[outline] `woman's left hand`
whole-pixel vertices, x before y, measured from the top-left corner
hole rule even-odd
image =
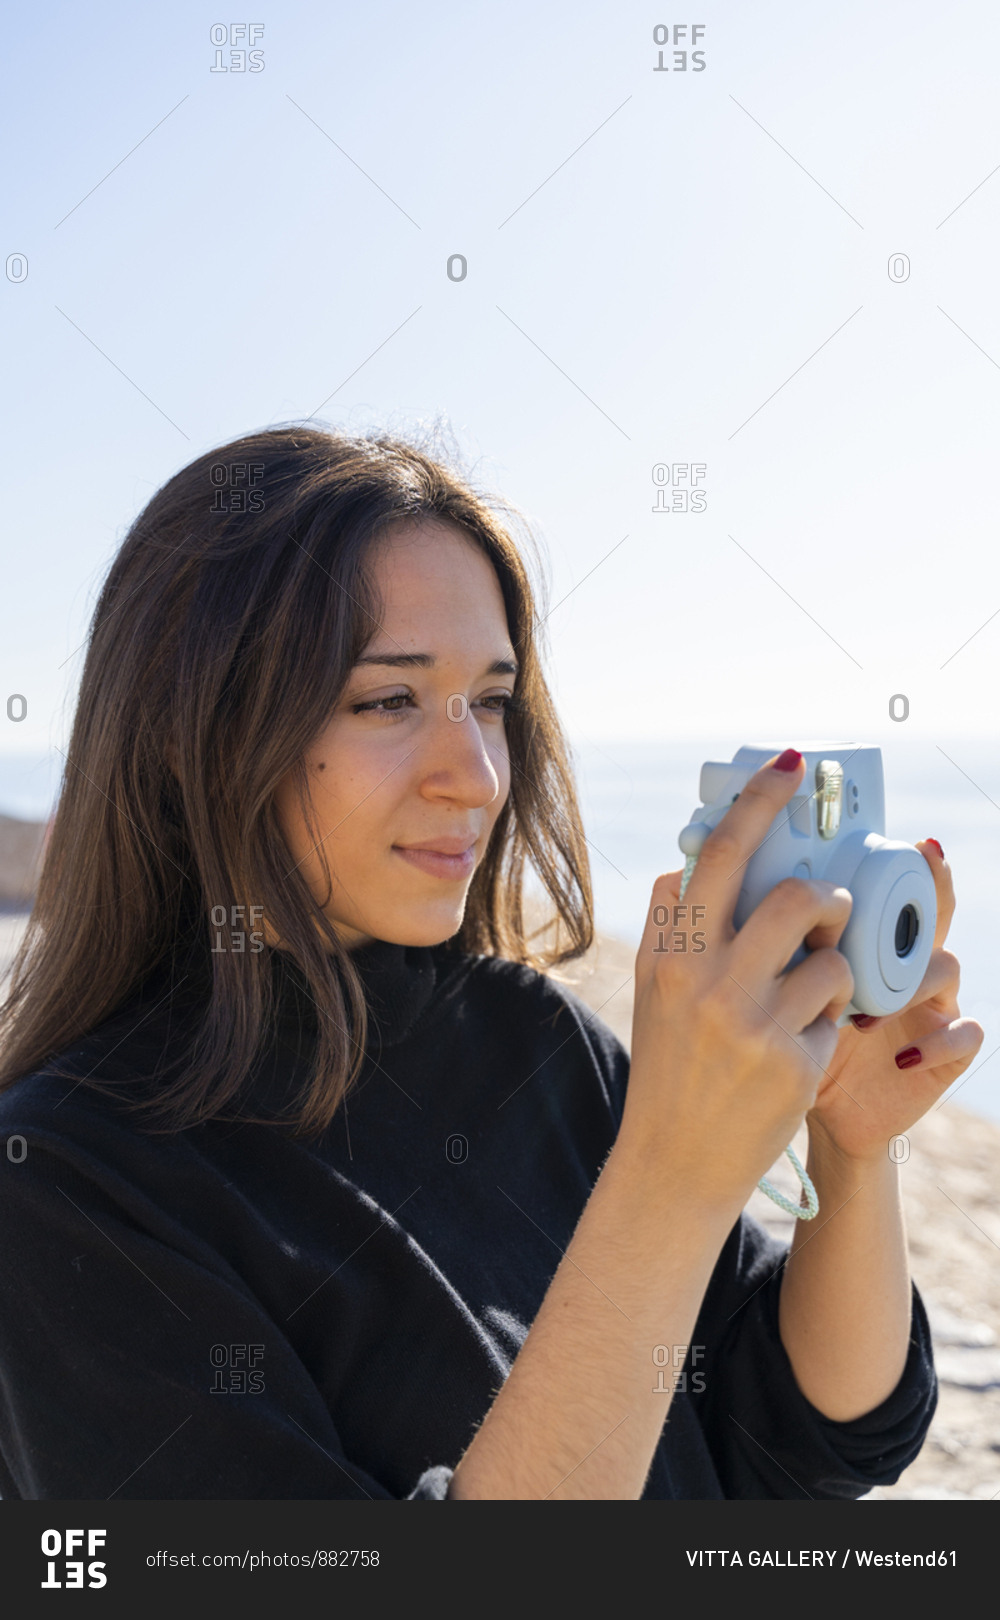
[[[970,1065],[984,1041],[984,1030],[976,1020],[960,1016],[957,998],[960,976],[959,960],[943,947],[956,905],[951,871],[934,841],[924,840],[916,845],[928,862],[935,880],[937,907],[934,946],[925,975],[913,999],[900,1012],[876,1019],[862,1030],[849,1021],[842,1027],[835,1053],[820,1084],[815,1103],[807,1115],[811,1143],[853,1160],[876,1159],[887,1153],[889,1140],[915,1124]],[[920,1058],[907,1067],[898,1067],[896,1057],[916,1047]]]

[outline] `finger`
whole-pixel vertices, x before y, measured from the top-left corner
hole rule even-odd
[[[821,1015],[794,1037],[799,1045],[804,1048],[819,1071],[826,1075],[836,1053],[840,1033],[835,1023],[824,1015]],[[818,1071],[814,1077],[818,1088],[821,1076]]]
[[[960,962],[952,952],[937,948],[932,954],[924,977],[912,999],[896,1012],[880,1016],[852,1015],[851,1022],[864,1033],[878,1026],[889,1025],[892,1021],[910,1013],[916,1007],[936,999],[954,1002],[957,1010],[957,996],[960,985]]]
[[[850,891],[825,880],[787,877],[766,894],[739,931],[733,943],[733,959],[743,972],[762,985],[779,974],[807,937],[821,950],[836,946],[849,919],[853,901]]]
[[[927,861],[934,877],[937,906],[934,940],[934,947],[940,947],[946,939],[951,923],[956,905],[952,871],[936,840],[924,839],[915,845]]]
[[[683,873],[682,869],[658,875],[654,882],[645,924],[638,952],[644,957],[657,947],[660,933],[673,926],[679,917],[679,894]]]
[[[777,770],[776,761],[797,751],[791,750],[775,756],[752,775],[729,810],[704,841],[684,898],[692,906],[703,907],[704,925],[716,939],[731,937],[733,912],[743,883],[747,863],[769,834],[776,817],[782,812],[801,784],[804,773],[804,762],[801,755],[793,770]]]
[[[834,1022],[823,1013],[812,1017],[805,1024],[793,1013],[791,1017],[784,1016],[781,1008],[773,1005],[769,1007],[753,993],[751,989],[731,974],[730,976],[743,992],[756,1002],[773,1026],[809,1056],[815,1071],[810,1077],[816,1087],[820,1080],[820,1071],[825,1072],[836,1051],[840,1033]]]
[[[907,1072],[931,1071],[946,1067],[948,1072],[946,1084],[950,1084],[972,1061],[982,1046],[986,1034],[982,1026],[974,1019],[963,1017],[928,1033],[895,1054],[896,1065]]]
[[[952,1003],[957,1013],[957,997],[960,984],[960,964],[957,957],[949,951],[939,948],[934,951],[923,979],[911,1000],[897,1012],[877,1018],[876,1023],[887,1024],[895,1019],[910,1013],[918,1006],[937,1000],[943,1004]]]
[[[834,948],[824,948],[811,953],[807,959],[781,977],[779,992],[773,1004],[774,1015],[783,1026],[799,1032],[821,1015],[835,1022],[851,1001],[854,990],[854,978],[845,956]]]

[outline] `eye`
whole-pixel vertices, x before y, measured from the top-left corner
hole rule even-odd
[[[408,691],[402,691],[385,697],[357,703],[350,706],[352,713],[357,714],[363,712],[374,712],[386,715],[400,713],[405,702],[412,701],[412,694]]]
[[[367,712],[387,717],[403,713],[406,706],[414,701],[414,694],[407,690],[391,694],[385,697],[363,701],[349,705],[351,713],[356,714]],[[519,703],[511,692],[503,692],[489,695],[479,700],[479,706],[485,709],[488,713],[502,717]]]
[[[505,692],[498,694],[492,694],[480,700],[483,706],[489,707],[491,712],[504,716],[513,707],[515,702],[513,694]]]

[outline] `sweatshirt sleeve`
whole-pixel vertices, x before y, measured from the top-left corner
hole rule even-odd
[[[744,1213],[726,1241],[710,1282],[695,1329],[693,1345],[705,1347],[692,1361],[693,1372],[703,1371],[694,1398],[726,1498],[857,1498],[877,1486],[893,1484],[920,1451],[938,1401],[928,1321],[920,1296],[914,1285],[909,1354],[898,1385],[880,1405],[853,1421],[837,1422],[826,1418],[800,1391],[779,1334],[778,1301],[787,1248]]]
[[[131,1213],[141,1195],[133,1184],[125,1201],[72,1139],[11,1122],[16,1116],[4,1104],[0,1136],[22,1138],[21,1163],[0,1154],[0,1476],[3,1495],[34,1499],[445,1499],[453,1470],[430,1462],[405,1492],[390,1489],[346,1455],[327,1404],[284,1333],[220,1255],[217,1264],[162,1239],[157,1214],[145,1222]]]
[[[897,1387],[877,1408],[846,1424],[828,1419],[800,1391],[778,1329],[778,1301],[787,1246],[770,1236],[756,1220],[744,1213],[724,1244],[710,1280],[688,1352],[686,1383],[726,1498],[857,1498],[877,1486],[892,1484],[919,1453],[937,1406],[937,1391],[930,1332],[922,1300],[914,1285],[909,1355]],[[573,996],[571,1000],[600,1072],[615,1130],[621,1123],[630,1066],[629,1052],[604,1022]]]

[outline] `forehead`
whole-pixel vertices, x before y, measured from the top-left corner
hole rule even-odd
[[[422,618],[455,615],[487,615],[505,621],[503,598],[493,564],[476,541],[457,525],[431,518],[396,524],[373,546],[368,565],[388,616],[411,617],[418,612]]]
[[[372,556],[381,565],[399,569],[412,559],[429,558],[439,552],[446,552],[452,555],[463,550],[479,552],[480,548],[466,531],[456,523],[430,516],[409,520],[397,520],[384,530],[373,547]]]

